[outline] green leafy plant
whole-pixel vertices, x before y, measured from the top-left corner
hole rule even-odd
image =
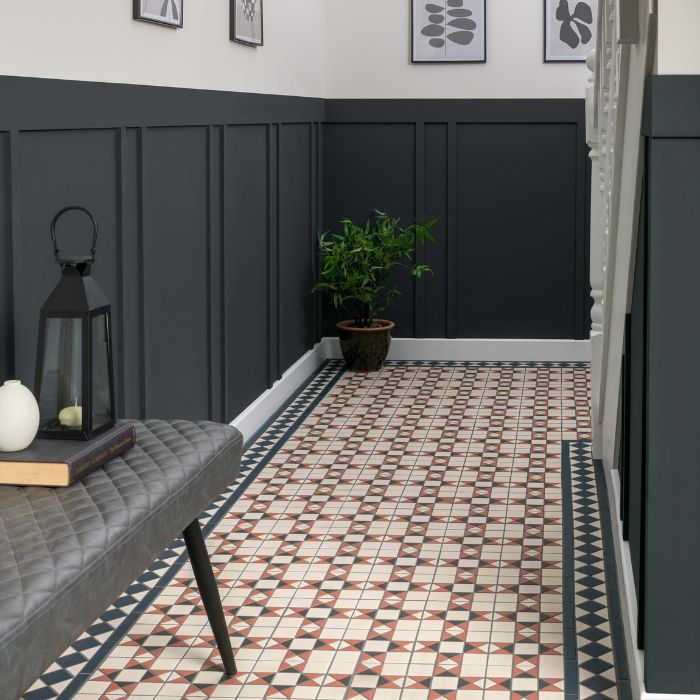
[[[320,280],[313,288],[313,292],[326,294],[335,308],[343,308],[352,318],[357,328],[370,328],[380,312],[389,307],[400,293],[396,285],[389,280],[392,268],[401,267],[408,269],[415,278],[421,278],[424,273],[434,274],[431,266],[423,264],[412,264],[416,243],[435,242],[431,232],[436,220],[427,221],[424,217],[414,224],[402,227],[398,219],[376,209],[373,216],[361,227],[349,219],[341,219],[342,233],[325,232],[319,235]]]

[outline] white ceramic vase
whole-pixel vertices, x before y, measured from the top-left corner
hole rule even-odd
[[[38,431],[40,418],[39,408],[33,393],[18,380],[8,380],[0,388],[0,452],[13,452],[25,449],[32,443]]]

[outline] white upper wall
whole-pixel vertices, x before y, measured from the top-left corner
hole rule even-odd
[[[229,0],[184,0],[184,29],[175,29],[132,20],[132,0],[0,0],[0,74],[51,78],[308,96],[323,97],[324,10],[325,0],[264,0],[264,48],[252,48],[229,41]]]
[[[661,74],[700,74],[700,0],[658,0],[657,12],[658,16],[658,32],[656,66],[656,73]]]
[[[543,63],[543,0],[487,0],[487,64],[410,65],[409,32],[410,0],[265,0],[265,47],[256,49],[229,42],[228,0],[184,0],[184,29],[174,29],[132,20],[132,0],[0,0],[0,74],[38,77],[337,98],[583,98],[587,72],[584,64]]]
[[[416,65],[410,63],[410,0],[326,0],[326,96],[330,98],[583,98],[588,73],[584,63],[543,63],[543,0],[487,0],[487,60],[486,64]]]

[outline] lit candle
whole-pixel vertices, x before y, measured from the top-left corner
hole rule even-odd
[[[58,415],[58,419],[60,424],[65,427],[78,427],[82,425],[82,407],[77,405],[67,407],[61,410]]]

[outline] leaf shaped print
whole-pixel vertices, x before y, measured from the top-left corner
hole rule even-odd
[[[474,33],[470,31],[458,31],[447,35],[447,38],[453,42],[462,45],[466,45],[470,44],[474,37]]]
[[[578,2],[574,10],[572,17],[586,23],[587,24],[591,24],[593,21],[593,16],[591,8],[586,2]]]
[[[422,34],[429,37],[435,37],[440,36],[444,34],[445,30],[441,25],[432,24],[424,27],[421,31]]]
[[[592,33],[588,26],[578,21],[574,21],[577,27],[581,38],[581,43],[585,45],[589,43],[592,37]]]
[[[560,30],[560,39],[572,49],[576,48],[580,42],[578,36],[572,27],[570,20],[562,23]]]
[[[458,29],[472,30],[477,28],[476,22],[468,18],[459,18],[448,22],[448,26],[454,27]]]
[[[563,22],[570,20],[571,16],[568,4],[568,0],[560,0],[555,15],[556,19]]]

